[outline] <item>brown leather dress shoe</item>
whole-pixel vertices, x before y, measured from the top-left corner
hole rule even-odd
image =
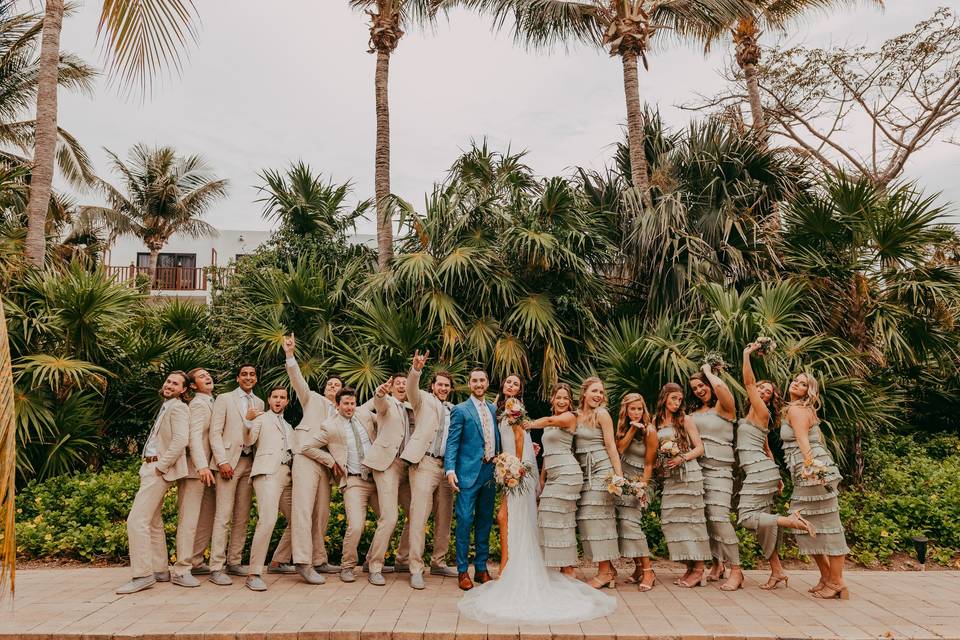
[[[467,591],[473,588],[473,583],[468,572],[462,572],[458,574],[458,585],[461,590]]]
[[[482,584],[489,582],[489,581],[494,580],[488,571],[484,570],[485,571],[480,571],[475,573],[475,578],[477,583]]]

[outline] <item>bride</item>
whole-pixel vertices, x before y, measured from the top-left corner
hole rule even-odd
[[[501,552],[505,560],[499,578],[476,587],[465,594],[457,606],[463,615],[488,624],[553,624],[574,623],[608,615],[616,608],[616,598],[604,594],[584,583],[547,568],[539,541],[536,498],[539,474],[536,470],[536,460],[530,433],[519,426],[514,429],[501,414],[499,426],[503,451],[533,464],[534,472],[525,476],[523,490],[505,494],[503,498],[506,504],[506,534]],[[521,393],[522,383],[518,376],[510,374],[504,382],[501,398],[517,397]]]

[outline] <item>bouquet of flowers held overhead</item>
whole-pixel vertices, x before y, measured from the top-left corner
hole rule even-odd
[[[529,421],[528,415],[522,401],[516,398],[509,398],[505,402],[501,417],[506,417],[508,424],[512,427],[520,426]]]
[[[497,484],[501,486],[506,493],[512,493],[523,494],[529,483],[523,483],[525,477],[533,473],[533,466],[530,462],[526,462],[511,454],[501,453],[494,458],[494,477]]]
[[[713,351],[706,354],[705,359],[705,364],[709,365],[714,375],[718,375],[726,368],[726,364],[722,356],[719,352]]]
[[[762,357],[770,354],[777,348],[777,344],[771,337],[761,336],[754,341],[760,347],[756,352],[757,355]]]

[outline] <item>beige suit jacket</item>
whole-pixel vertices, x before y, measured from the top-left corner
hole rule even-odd
[[[312,435],[318,434],[325,421],[337,413],[335,405],[321,394],[311,390],[298,365],[295,360],[291,364],[288,360],[285,366],[290,382],[300,402],[303,414],[302,419],[295,429],[297,442],[294,452],[300,452],[304,446],[309,442]]]
[[[349,428],[347,420],[337,413],[324,423],[318,433],[310,435],[310,439],[303,446],[301,454],[310,458],[331,469],[335,463],[346,472],[347,467],[347,433]],[[358,411],[355,415],[368,434],[369,439],[373,442],[375,437],[372,415],[367,412]],[[339,483],[341,490],[346,484],[346,477],[341,477]]]
[[[431,448],[438,432],[444,425],[446,410],[442,402],[431,393],[422,391],[419,387],[421,371],[411,368],[407,378],[407,397],[414,411],[415,421],[415,428],[400,456],[404,460],[413,464],[418,464],[427,451]]]
[[[178,401],[170,405],[161,418],[156,435],[157,467],[166,481],[171,482],[187,476],[188,472],[188,465],[185,453],[189,438],[189,411],[186,404]]]
[[[286,445],[284,434],[285,429],[291,450],[291,457],[295,449],[295,437],[292,429],[281,418],[283,417],[269,410],[253,420],[253,426],[247,430],[244,443],[248,446],[256,445],[256,451],[250,474],[251,478],[261,475],[276,473],[280,468]]]
[[[403,443],[405,423],[404,419],[406,410],[401,403],[392,396],[386,395],[382,397],[377,396],[373,397],[373,406],[376,411],[376,437],[363,462],[368,467],[374,470],[385,471],[396,459]]]
[[[214,400],[211,396],[203,394],[197,394],[189,404],[189,442],[187,450],[188,477],[196,479],[198,469],[210,467],[211,451],[209,437],[209,433],[213,409]]]
[[[236,468],[243,448],[246,431],[244,420],[243,404],[240,398],[242,392],[238,388],[233,391],[221,395],[217,397],[214,404],[209,435],[210,444],[213,457],[211,468],[216,469],[220,464],[227,463]],[[264,402],[258,397],[254,396],[254,407],[259,410],[264,410]]]

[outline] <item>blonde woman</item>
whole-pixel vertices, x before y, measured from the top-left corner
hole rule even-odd
[[[553,388],[550,398],[552,414],[527,423],[527,429],[543,429],[542,443],[543,451],[542,490],[538,507],[538,525],[546,566],[560,568],[563,574],[572,577],[578,563],[576,529],[577,505],[583,484],[583,473],[573,451],[573,442],[578,420],[573,410],[573,394],[570,386],[560,382]]]
[[[620,454],[622,469],[626,477],[632,481],[640,480],[647,489],[648,499],[650,482],[655,463],[658,445],[657,434],[652,425],[652,420],[643,397],[638,393],[630,393],[622,398],[617,426],[617,449]],[[627,582],[638,584],[639,591],[650,591],[656,583],[656,577],[651,563],[649,547],[642,526],[643,509],[637,496],[620,496],[616,501],[620,551],[622,556],[634,558],[635,570]]]
[[[765,590],[775,589],[781,581],[788,587],[788,578],[778,555],[779,532],[780,528],[803,530],[812,536],[817,534],[810,523],[797,514],[786,517],[773,513],[774,498],[782,489],[780,470],[773,457],[768,438],[770,427],[778,423],[781,406],[780,394],[772,382],[765,380],[757,381],[751,365],[751,355],[760,349],[760,345],[754,341],[743,350],[743,382],[749,399],[749,409],[747,415],[740,419],[736,438],[738,459],[745,476],[739,493],[738,524],[754,532],[760,545],[763,556],[770,564],[771,574],[766,583],[759,587]]]
[[[598,562],[598,574],[588,583],[595,588],[614,587],[617,574],[612,562],[620,557],[614,496],[607,491],[605,479],[611,474],[622,475],[612,419],[604,406],[606,399],[603,383],[599,378],[591,377],[582,382],[575,438],[575,451],[584,475],[584,482],[577,513],[578,530],[586,561]]]
[[[794,485],[791,503],[801,517],[809,521],[816,530],[816,537],[801,531],[795,535],[800,552],[813,558],[821,574],[819,583],[809,590],[815,597],[825,599],[849,599],[849,594],[843,579],[844,557],[849,553],[839,512],[837,490],[842,475],[824,445],[817,412],[820,406],[819,384],[810,373],[799,373],[789,385],[789,399],[780,432],[786,461],[790,469]]]
[[[677,453],[664,463],[664,481],[661,506],[661,521],[671,560],[686,563],[687,569],[683,576],[675,581],[678,586],[689,588],[706,585],[705,562],[711,558],[710,538],[708,534],[705,513],[703,475],[697,459],[704,453],[704,447],[693,419],[685,414],[683,408],[683,388],[674,383],[666,383],[659,393],[654,421],[654,425],[657,430],[658,446],[663,447],[669,442],[675,446]]]

